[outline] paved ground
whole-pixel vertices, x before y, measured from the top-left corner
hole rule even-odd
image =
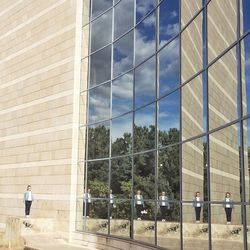
[[[44,235],[34,235],[36,236],[31,236],[26,238],[26,245],[25,250],[36,250],[34,249],[41,250],[97,250],[97,248],[89,247],[85,246],[81,246],[67,243],[65,240],[61,239],[57,239]]]

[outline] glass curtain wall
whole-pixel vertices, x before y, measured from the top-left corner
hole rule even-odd
[[[116,236],[135,241],[157,248],[173,249],[250,249],[249,237],[250,227],[250,187],[249,183],[250,165],[250,32],[250,5],[248,0],[101,0],[83,0],[83,37],[81,87],[81,122],[80,126],[76,230],[98,234]]]

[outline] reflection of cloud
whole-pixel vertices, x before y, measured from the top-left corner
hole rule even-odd
[[[143,23],[145,27],[150,27],[151,26],[155,27],[156,21],[156,19],[155,14],[153,14],[151,15],[144,20]]]
[[[249,56],[247,60],[245,60],[245,66],[248,67],[250,66],[250,58]],[[246,56],[247,56],[247,55],[246,54]]]
[[[153,9],[155,5],[155,1],[153,0],[137,0],[136,7],[136,12],[138,13],[142,16],[146,15],[149,11]]]
[[[169,114],[166,112],[159,112],[159,118],[165,118],[169,117]]]
[[[177,11],[173,10],[175,11],[170,12],[169,18],[172,19],[178,16],[178,15]]]
[[[117,97],[118,98],[132,98],[133,96],[133,77],[132,73],[129,73],[119,78],[113,82],[112,89],[113,96]]]
[[[103,15],[92,23],[91,38],[91,50],[92,52],[98,49],[111,42],[112,26],[112,11],[109,11]]]
[[[117,138],[119,138],[123,137],[123,134],[126,133],[131,133],[132,135],[132,115],[127,115],[125,116],[121,118],[123,119],[114,119],[112,122],[112,139],[113,143]]]
[[[123,34],[133,26],[134,18],[134,0],[122,0],[115,8],[115,17],[114,28],[115,38],[116,38]]]
[[[110,106],[110,84],[107,85],[98,87],[92,90],[91,89],[89,93],[90,111],[89,109],[90,114],[89,116],[90,122],[94,122],[107,119],[109,118]]]
[[[166,26],[162,26],[160,27],[160,31],[161,35],[164,35],[173,36],[178,33],[179,29],[179,24],[177,23],[173,23],[175,24],[169,24]]]
[[[113,2],[113,0],[104,0],[100,1],[92,1],[92,18],[93,18],[100,14],[112,6]]]

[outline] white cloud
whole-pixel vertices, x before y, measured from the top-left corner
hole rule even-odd
[[[169,24],[165,27],[166,26],[161,26],[160,29],[160,34],[163,35],[173,36],[178,33],[179,29],[179,24],[177,23],[173,23],[175,24]]]
[[[178,16],[178,15],[177,11],[173,10],[175,11],[170,12],[170,14],[169,18],[172,19]]]
[[[143,16],[148,13],[151,9],[153,9],[155,5],[155,1],[153,0],[137,0],[136,6],[136,10],[138,14],[139,13]]]

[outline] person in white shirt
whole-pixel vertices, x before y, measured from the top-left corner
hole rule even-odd
[[[170,205],[168,201],[168,197],[167,197],[165,192],[162,192],[160,196],[159,197],[159,203],[161,214],[161,220],[163,221],[167,220],[166,219],[167,210],[170,209]]]
[[[23,201],[25,205],[25,217],[29,217],[30,213],[30,209],[31,209],[32,202],[34,199],[34,197],[31,190],[31,185],[29,185],[27,186],[27,190],[28,191],[24,192]]]
[[[114,202],[114,196],[112,192],[112,189],[110,189],[109,199],[110,207],[110,219],[112,219],[112,216],[113,208],[117,207],[116,206]]]
[[[200,193],[198,190],[195,194],[195,198],[193,200],[193,207],[195,208],[196,222],[196,223],[200,223],[200,219],[201,209],[203,205],[203,201],[201,197],[200,198]]]
[[[135,194],[135,198],[134,202],[136,210],[137,220],[141,220],[141,215],[144,205],[144,200],[140,190],[138,190],[136,196]]]
[[[223,206],[225,210],[226,216],[227,224],[231,224],[232,211],[233,207],[233,199],[232,201],[230,192],[226,192],[225,197],[223,202]]]
[[[85,192],[83,196],[83,217],[87,216],[85,217],[89,218],[89,214],[91,207],[92,200],[91,197],[91,189],[87,189],[86,191],[85,189]],[[85,213],[85,204],[86,206],[86,216]]]

